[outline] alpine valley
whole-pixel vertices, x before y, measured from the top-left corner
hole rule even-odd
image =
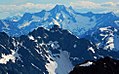
[[[82,68],[82,66],[88,66],[94,62],[96,64],[91,66],[97,67],[98,66],[103,63],[98,64],[98,61],[106,61],[103,59],[108,59],[110,64],[111,59],[117,62],[118,64],[119,56],[119,17],[114,14],[113,12],[103,13],[95,13],[91,12],[83,13],[76,12],[70,5],[70,7],[66,7],[63,5],[57,5],[52,9],[48,11],[44,10],[40,11],[42,12],[34,13],[26,13],[22,16],[15,16],[11,18],[1,19],[0,22],[0,74],[53,74],[66,74],[70,73],[75,74],[72,70],[73,70],[73,68],[77,70],[78,66],[80,68],[78,72],[83,71],[85,67]],[[87,61],[88,60],[92,60],[86,64],[81,64]],[[113,73],[115,74],[119,74],[116,72],[119,72],[119,68],[118,67],[118,71]],[[82,65],[80,65],[76,66],[78,64]],[[78,74],[82,74],[84,73],[80,73]],[[108,58],[104,58],[107,57],[108,55]],[[107,60],[106,63],[108,63]]]

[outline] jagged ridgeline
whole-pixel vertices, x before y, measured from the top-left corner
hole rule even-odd
[[[22,35],[18,37],[11,37],[9,36],[5,33],[4,32],[0,32],[0,72],[2,74],[7,74],[5,73],[12,74],[40,74],[56,74],[68,74],[73,68],[76,64],[85,62],[87,60],[96,60],[102,57],[108,56],[118,59],[119,57],[119,53],[115,51],[110,50],[110,51],[105,50],[97,48],[94,43],[84,38],[78,38],[70,33],[69,31],[58,28],[60,27],[56,25],[49,29],[50,30],[45,29],[42,27],[40,27],[34,30],[27,35]]]
[[[91,12],[83,13],[76,12],[70,5],[70,7],[66,7],[63,5],[57,5],[52,9],[48,11],[44,10],[40,11],[42,12],[32,13],[26,13],[22,16],[16,16],[9,18],[5,18],[7,19],[0,20],[0,31],[2,32],[6,32],[8,35],[13,36],[27,35],[30,31],[31,33],[35,28],[39,27],[43,27],[47,29],[53,28],[51,27],[54,25],[58,25],[60,28],[65,29],[69,31],[74,35],[80,38],[85,38],[95,43],[97,47],[107,50],[113,50],[118,51],[119,36],[118,32],[119,33],[118,29],[119,27],[119,17],[114,14],[113,12],[103,13],[95,13]]]
[[[119,17],[116,16],[113,12],[105,13],[94,13],[90,12],[86,13],[81,13],[77,12],[71,7],[66,7],[63,5],[57,5],[52,9],[48,11],[44,10],[40,11],[42,12],[32,13],[26,13],[22,16],[21,17],[19,16],[15,16],[11,18],[7,18],[2,20],[0,20],[0,31],[4,31],[10,35],[15,36],[17,36],[27,34],[32,31],[33,31],[33,29],[38,27],[41,26],[46,28],[50,28],[54,25],[59,25],[61,28],[66,29],[73,33],[74,35],[78,36],[82,37],[80,36],[85,36],[85,34],[87,31],[91,31],[91,32],[101,27],[103,27],[110,26],[115,27],[119,26],[119,21],[118,23]]]

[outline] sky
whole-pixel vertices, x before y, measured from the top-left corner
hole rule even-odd
[[[67,7],[72,6],[74,9],[79,11],[80,12],[88,12],[90,11],[98,13],[107,12],[115,12],[113,13],[118,14],[119,12],[119,0],[0,0],[0,19],[12,16],[21,15],[25,13],[26,12],[34,13],[37,12],[41,11],[43,9],[48,10],[53,8],[56,4],[65,5]]]

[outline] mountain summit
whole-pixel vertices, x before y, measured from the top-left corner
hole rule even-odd
[[[2,20],[2,21],[1,25],[5,25],[1,27],[0,26],[1,31],[3,31],[7,33],[12,36],[16,36],[28,34],[30,32],[34,29],[40,26],[44,27],[48,29],[52,27],[54,25],[59,25],[61,28],[66,29],[73,33],[74,35],[82,37],[80,36],[82,36],[88,31],[92,30],[97,29],[100,27],[109,26],[117,27],[119,24],[117,23],[116,23],[119,19],[117,16],[111,13],[107,13],[95,14],[91,12],[85,13],[81,13],[74,11],[74,9],[70,6],[71,7],[66,7],[63,5],[56,5],[54,8],[49,11],[43,10],[41,12],[35,13],[26,13],[21,17],[19,19],[15,19],[15,20],[11,18],[13,20],[7,19]],[[7,26],[7,27],[4,26],[8,25]]]

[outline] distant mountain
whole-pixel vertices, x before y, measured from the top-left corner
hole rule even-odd
[[[111,26],[106,26],[108,27],[100,27],[100,28],[93,31],[90,31],[86,32],[84,38],[85,38],[94,42],[98,48],[103,48],[105,50],[110,50],[119,51],[119,46],[118,48],[119,40],[119,29]]]
[[[73,33],[74,35],[82,37],[87,31],[94,30],[98,29],[100,27],[104,27],[108,26],[117,27],[119,26],[119,17],[118,17],[112,12],[99,14],[95,14],[91,12],[85,13],[79,13],[74,10],[70,5],[70,7],[66,7],[63,5],[56,5],[54,8],[49,11],[43,10],[41,12],[35,13],[26,13],[21,17],[15,17],[11,18],[11,21],[10,18],[2,20],[3,25],[7,25],[7,27],[0,27],[0,29],[1,29],[7,33],[12,36],[17,36],[27,34],[32,31],[33,31],[33,29],[38,27],[40,26],[44,27],[48,29],[52,27],[54,25],[59,25],[61,28],[66,29]]]
[[[105,58],[97,60],[98,61],[95,61],[91,62],[93,61],[88,61],[85,63],[77,65],[73,70],[74,71],[72,71],[68,74],[118,74],[119,72],[119,65],[118,67],[119,63],[119,60],[112,59],[108,57],[105,57]]]
[[[110,56],[111,57],[117,59],[119,59],[119,53],[117,50],[116,52],[111,50],[109,51],[104,50],[102,49],[98,49],[95,44],[88,40],[83,38],[80,38],[80,39],[73,35],[68,31],[60,28],[56,25],[51,28],[52,29],[47,30],[42,27],[40,27],[34,30],[27,35],[23,35],[19,37],[11,37],[6,34],[7,33],[1,32],[0,35],[0,73],[4,74],[8,73],[9,74],[33,74],[33,73],[37,74],[41,73],[39,74],[68,74],[73,68],[76,64],[85,62],[87,60],[96,60],[102,57]]]

